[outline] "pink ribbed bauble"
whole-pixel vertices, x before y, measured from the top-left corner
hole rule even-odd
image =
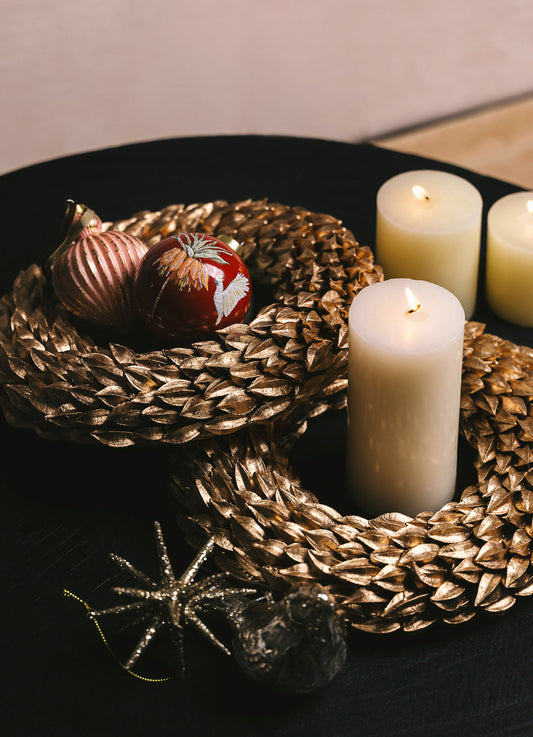
[[[131,302],[131,284],[137,266],[148,249],[147,245],[134,236],[118,231],[99,232],[102,227],[98,218],[93,225],[85,228],[75,241],[54,260],[52,271],[52,282],[56,296],[65,307],[74,314],[91,323],[120,332],[132,331],[133,326],[133,314]]]

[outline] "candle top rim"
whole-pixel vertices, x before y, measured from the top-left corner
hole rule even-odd
[[[528,207],[528,203],[533,201],[533,191],[517,191],[506,195],[494,202],[488,212],[487,219],[488,237],[495,236],[506,244],[507,248],[526,253],[533,253],[533,214]]]
[[[390,355],[401,356],[428,354],[438,352],[455,341],[464,334],[465,316],[464,310],[458,298],[443,287],[427,281],[404,278],[397,278],[375,283],[364,288],[354,297],[349,313],[349,328],[350,336],[355,333],[358,339],[378,350]],[[405,286],[411,289],[420,305],[420,309],[409,315],[409,307],[405,293]]]
[[[521,190],[509,193],[499,198],[493,202],[489,209],[489,213],[493,210],[512,202],[520,203],[521,202],[528,203],[526,202],[533,199],[533,190]]]
[[[449,233],[467,226],[481,220],[483,202],[481,194],[471,182],[453,173],[435,169],[419,169],[396,174],[381,185],[378,191],[376,200],[378,213],[397,226],[408,230],[412,229],[429,234]],[[427,193],[427,198],[418,199],[411,189],[415,186],[420,187]]]

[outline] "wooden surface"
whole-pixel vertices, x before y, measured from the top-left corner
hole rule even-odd
[[[519,100],[484,109],[479,111],[375,140],[376,144],[397,151],[425,156],[468,168],[479,173],[514,183],[526,189],[533,190],[533,95]]]

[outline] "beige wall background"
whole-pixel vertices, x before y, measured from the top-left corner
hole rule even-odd
[[[248,133],[300,135],[358,142],[533,91],[533,3],[529,0],[455,0],[437,3],[427,0],[158,0],[0,0],[0,119],[1,123],[0,164],[1,173],[62,155],[131,142],[177,136]]]

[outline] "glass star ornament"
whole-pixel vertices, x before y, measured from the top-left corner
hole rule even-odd
[[[291,588],[278,601],[268,597],[253,601],[229,596],[215,603],[217,609],[224,612],[233,628],[233,653],[237,662],[246,675],[280,690],[298,693],[307,693],[325,685],[335,677],[344,665],[347,654],[347,646],[345,626],[336,609],[335,601],[326,588],[314,583],[302,583]]]

